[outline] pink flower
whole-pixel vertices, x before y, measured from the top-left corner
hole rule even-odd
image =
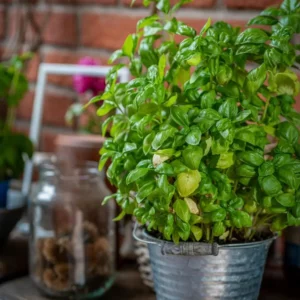
[[[77,74],[73,76],[73,82],[74,88],[79,94],[83,94],[88,91],[91,91],[93,95],[94,96],[99,94],[105,90],[105,78],[94,77]],[[96,60],[90,57],[85,57],[81,59],[80,60],[78,64],[81,65],[91,66],[100,65]]]

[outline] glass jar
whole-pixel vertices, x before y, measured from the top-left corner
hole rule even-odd
[[[40,179],[36,190],[32,193],[30,211],[31,228],[30,249],[30,274],[32,279],[41,291],[47,295],[64,299],[81,299],[99,297],[111,286],[114,280],[115,262],[115,231],[113,219],[114,215],[114,204],[112,200],[105,206],[100,205],[102,201],[110,192],[104,182],[104,174],[98,171],[97,164],[87,163],[82,166],[67,169],[60,164],[45,163],[40,168]]]

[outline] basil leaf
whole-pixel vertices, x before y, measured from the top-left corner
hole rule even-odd
[[[202,239],[203,233],[202,229],[197,226],[191,226],[191,232],[192,232],[194,236],[196,241],[200,241]]]
[[[136,196],[137,202],[140,203],[146,198],[154,191],[155,187],[156,187],[154,182],[151,181],[143,185],[139,190]]]
[[[226,228],[223,223],[224,222],[216,222],[213,226],[213,236],[219,237],[220,236],[224,234],[226,230]]]
[[[248,28],[239,35],[236,41],[236,44],[250,44],[248,43],[256,44],[265,43],[269,38],[267,34],[262,30],[257,28]]]
[[[278,23],[278,21],[275,17],[269,16],[258,16],[252,19],[248,22],[248,25],[274,25]]]
[[[183,160],[186,166],[191,169],[196,170],[199,168],[200,163],[203,156],[203,151],[201,147],[193,146],[189,146],[183,150],[182,153]]]
[[[238,112],[238,110],[237,103],[235,99],[231,99],[229,98],[223,102],[219,108],[218,112],[224,117],[227,118],[232,119],[236,117]]]
[[[255,151],[244,151],[246,152],[241,152],[238,154],[238,158],[243,162],[253,166],[259,166],[264,162],[264,158],[262,153],[259,153]]]
[[[201,139],[202,132],[201,131],[198,127],[193,127],[186,137],[185,141],[190,145],[198,145],[200,143]]]
[[[186,127],[190,126],[189,125],[189,122],[187,113],[186,113],[178,106],[172,106],[170,112],[171,118],[172,118],[174,122],[181,126]]]
[[[149,171],[149,169],[145,168],[139,168],[141,169],[136,169],[132,171],[127,175],[126,179],[126,183],[129,184],[139,179],[140,178],[145,176]]]
[[[188,206],[185,201],[178,199],[177,199],[174,204],[173,207],[177,216],[183,221],[187,223],[189,222],[191,215]]]
[[[299,132],[297,128],[292,124],[288,122],[283,122],[279,124],[277,130],[278,137],[282,138],[288,142],[293,145],[297,144],[299,139]]]
[[[223,208],[219,208],[221,209],[214,210],[211,214],[211,218],[212,222],[218,222],[223,221],[226,217],[226,210]]]
[[[277,202],[278,202],[285,207],[293,207],[295,204],[295,196],[293,194],[289,193],[285,193],[278,195],[276,198]]]
[[[174,136],[175,133],[175,129],[167,129],[167,130],[159,132],[155,135],[154,139],[151,144],[153,149],[156,150],[157,150],[162,147],[162,146],[167,139]]]
[[[274,165],[272,161],[267,161],[263,163],[260,167],[258,171],[260,177],[264,177],[266,176],[273,175],[275,171]]]
[[[233,157],[234,153],[233,152],[230,152],[226,153],[220,154],[216,167],[216,168],[223,169],[227,169],[233,165],[234,163]]]
[[[280,183],[274,175],[268,175],[270,176],[263,177],[260,183],[261,187],[266,194],[270,196],[272,196],[276,195],[281,191],[282,187]]]
[[[198,170],[193,170],[191,171],[190,171],[178,174],[176,182],[176,187],[180,196],[183,197],[187,197],[193,193],[198,187],[201,180],[201,176]]]

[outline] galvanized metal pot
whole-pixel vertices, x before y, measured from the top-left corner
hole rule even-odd
[[[248,300],[254,300],[258,299],[266,259],[269,247],[273,239],[258,242],[221,245],[204,243],[182,242],[177,245],[171,242],[164,241],[151,236],[144,231],[142,236],[137,234],[135,229],[134,234],[135,238],[148,244],[157,300]]]

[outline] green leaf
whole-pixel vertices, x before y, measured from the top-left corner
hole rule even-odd
[[[172,96],[164,103],[165,108],[166,107],[170,107],[174,105],[176,103],[178,95],[176,94]]]
[[[114,104],[110,102],[106,101],[105,100],[103,104],[97,111],[97,115],[99,116],[103,116],[105,115],[115,108]]]
[[[150,151],[151,149],[151,145],[153,141],[155,136],[155,132],[152,131],[152,132],[145,137],[143,141],[143,151],[146,156]]]
[[[196,33],[196,31],[191,27],[181,22],[178,22],[178,25],[176,33],[180,35],[188,36],[191,37],[195,37]]]
[[[292,124],[288,122],[283,122],[278,125],[277,134],[277,136],[285,140],[291,144],[294,145],[298,143],[299,139],[299,132],[295,125]]]
[[[201,131],[198,127],[193,127],[186,137],[185,141],[186,141],[187,144],[192,145],[198,145],[200,143],[201,139],[202,132]]]
[[[267,34],[262,30],[257,28],[248,28],[239,35],[236,41],[236,43],[237,45],[242,44],[258,44],[265,43],[269,38]]]
[[[300,8],[300,4],[298,0],[284,0],[281,5],[280,8],[284,10],[289,13],[290,13]]]
[[[156,134],[154,139],[152,143],[152,147],[154,150],[158,150],[164,143],[168,138],[174,136],[175,132],[175,130],[173,129],[170,129],[163,131]]]
[[[272,68],[274,68],[278,66],[282,61],[282,54],[274,48],[270,48],[272,49],[267,49],[264,54],[264,61],[267,67]]]
[[[248,177],[250,178],[255,176],[256,174],[255,168],[246,164],[243,164],[239,166],[236,169],[236,175],[242,177]]]
[[[191,66],[197,66],[201,61],[202,60],[201,55],[200,53],[197,53],[195,54],[187,60],[187,63]]]
[[[145,184],[140,188],[136,196],[137,202],[140,203],[151,194],[154,190],[156,186],[154,182],[153,183],[152,181]]]
[[[111,199],[115,199],[118,194],[116,193],[114,194],[113,194],[106,196],[103,200],[101,204],[104,205],[106,205]]]
[[[164,55],[162,55],[159,60],[158,70],[159,72],[159,77],[162,83],[164,76],[164,74],[166,66],[166,61],[167,63],[166,56]]]
[[[203,156],[203,150],[201,147],[193,146],[187,146],[182,152],[182,154],[183,160],[186,166],[191,169],[196,170],[199,168],[200,163]]]
[[[261,187],[267,195],[271,196],[275,196],[276,195],[281,191],[282,187],[280,183],[274,175],[268,175],[270,176],[263,177],[260,183]]]
[[[190,169],[179,160],[175,160],[171,162],[171,164],[175,173],[177,174],[182,173],[188,172]]]
[[[184,127],[188,127],[189,126],[189,122],[187,113],[184,112],[180,106],[173,106],[172,108],[171,106],[170,114],[173,121],[179,125]]]
[[[278,216],[273,220],[271,228],[271,230],[275,232],[278,232],[282,230],[287,227],[287,216],[283,214],[282,214]]]
[[[133,37],[130,33],[130,35],[128,35],[123,45],[122,50],[124,55],[131,57],[133,55],[134,47],[134,42]]]
[[[293,194],[289,193],[285,193],[278,195],[276,198],[277,202],[278,202],[285,207],[293,207],[295,204],[295,196]]]
[[[234,123],[238,122],[242,122],[247,119],[247,117],[251,115],[251,111],[249,110],[244,110],[240,112],[239,112],[236,117],[233,121]]]
[[[116,60],[122,57],[123,56],[124,56],[123,50],[117,49],[119,50],[117,50],[114,52],[113,52],[108,61],[109,64],[113,63]]]
[[[176,185],[178,192],[181,197],[187,197],[193,193],[198,187],[201,180],[201,176],[198,170],[192,170],[191,171],[178,174],[177,178]]]
[[[177,199],[174,204],[173,207],[177,216],[183,221],[187,223],[189,222],[191,215],[189,208],[185,201],[178,199]]]
[[[300,181],[297,177],[291,165],[285,165],[287,166],[280,167],[277,171],[277,175],[279,180],[284,183],[288,185],[290,188],[294,189],[298,189],[300,185]]]
[[[125,143],[124,147],[122,151],[123,153],[128,152],[129,152],[133,151],[137,149],[137,145],[134,143]]]
[[[174,171],[171,165],[166,163],[162,163],[158,165],[155,169],[156,172],[160,174],[164,174],[169,175],[169,176],[174,175]]]
[[[224,85],[228,83],[231,79],[233,74],[232,73],[232,69],[229,67],[225,65],[221,66],[220,66],[217,75],[216,73],[216,78],[218,82],[220,85]]]
[[[215,210],[211,212],[211,218],[212,222],[218,222],[222,221],[226,218],[226,214],[227,214],[225,209],[224,208],[220,208],[220,209]]]
[[[129,184],[139,179],[140,178],[145,176],[149,171],[149,169],[145,168],[139,168],[141,169],[136,169],[132,171],[127,175],[126,180],[126,184]]]
[[[216,167],[216,168],[223,169],[227,169],[234,164],[234,159],[233,161],[234,154],[233,152],[230,152],[226,153],[220,154]]]
[[[255,151],[244,151],[246,152],[241,152],[238,154],[238,158],[243,162],[253,166],[259,166],[264,162],[264,158],[262,153],[259,153]]]
[[[126,214],[125,210],[122,210],[122,211],[118,216],[113,219],[113,221],[118,221],[122,220],[125,216]]]
[[[245,90],[247,94],[252,95],[257,92],[257,91],[263,84],[266,79],[266,69],[265,64],[263,64],[261,65],[255,69],[254,69],[247,75],[246,80],[244,86]]]
[[[152,16],[148,16],[138,21],[137,26],[137,31],[141,30],[142,29],[147,26],[151,25],[156,21],[157,21],[159,17],[157,16],[159,15],[150,15]]]
[[[275,171],[274,165],[272,161],[267,161],[263,163],[260,167],[258,171],[260,177],[264,177],[266,176],[273,175]]]
[[[248,22],[248,25],[274,25],[278,23],[278,21],[275,17],[269,16],[258,16],[252,19]]]
[[[229,205],[233,208],[239,210],[237,209],[241,209],[244,205],[244,200],[240,197],[235,197],[235,198],[229,201]]]
[[[210,28],[211,24],[211,18],[208,18],[207,22],[205,24],[201,30],[199,35],[201,36],[205,33],[206,33],[209,28]]]
[[[199,211],[198,207],[196,203],[193,199],[189,198],[184,198],[184,200],[188,206],[189,209],[192,214],[198,214],[199,212]]]
[[[232,119],[236,117],[238,112],[238,109],[236,100],[234,99],[229,98],[223,102],[219,108],[218,112],[224,117],[227,118]]]
[[[157,4],[156,5],[157,8],[166,14],[168,14],[170,10],[171,6],[170,4],[170,0],[158,0]]]
[[[218,237],[224,234],[226,230],[226,228],[223,223],[224,222],[216,222],[213,226],[213,232],[212,230],[213,236],[214,236]]]
[[[196,226],[191,226],[191,230],[196,240],[196,241],[200,241],[202,239],[203,233],[202,229],[200,227]]]
[[[252,220],[249,214],[245,212],[241,211],[232,211],[234,212],[230,212],[230,219],[233,225],[238,228],[247,227],[251,227],[252,225]]]

